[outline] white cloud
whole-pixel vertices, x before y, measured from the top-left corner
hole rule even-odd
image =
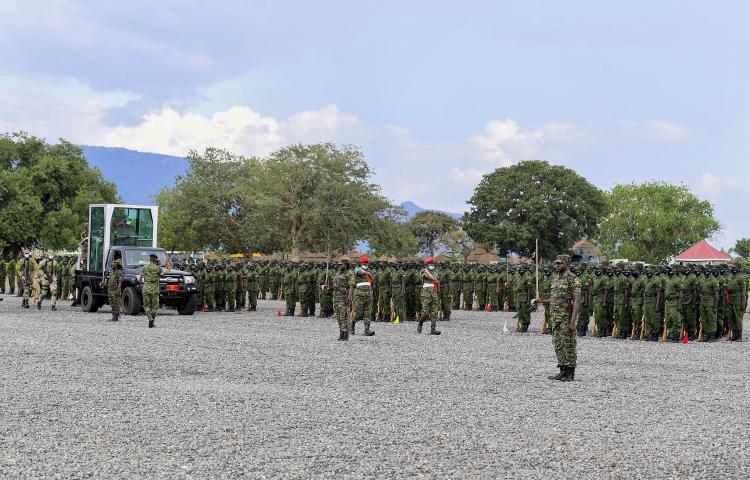
[[[682,141],[688,138],[692,134],[687,128],[680,124],[674,122],[661,120],[648,120],[639,122],[627,120],[620,120],[616,126],[621,132],[627,136],[652,141],[674,143]]]

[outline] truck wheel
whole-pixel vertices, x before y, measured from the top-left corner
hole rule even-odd
[[[96,299],[90,286],[85,286],[82,291],[81,296],[81,304],[83,312],[93,313],[98,311],[99,305]]]
[[[142,298],[134,287],[126,287],[123,291],[122,296],[123,314],[128,315],[137,315],[140,313],[142,306]]]
[[[196,305],[196,296],[193,294],[188,297],[177,309],[179,315],[193,315],[195,311]]]

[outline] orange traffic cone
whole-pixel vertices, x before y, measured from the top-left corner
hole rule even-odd
[[[688,336],[686,333],[683,337],[683,341],[682,342],[683,344],[687,344],[689,343]]]
[[[485,311],[490,312],[492,311],[492,307],[491,304],[487,304],[486,309],[485,307]]]
[[[205,313],[207,309],[205,302],[204,304],[202,304],[201,308],[201,312],[204,312]]]
[[[277,317],[281,317],[282,315],[282,314],[281,310],[278,310]]]

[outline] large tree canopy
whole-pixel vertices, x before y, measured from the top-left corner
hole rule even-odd
[[[501,254],[510,251],[530,257],[535,249],[535,239],[539,240],[540,257],[550,258],[570,248],[576,240],[596,234],[599,219],[606,213],[606,205],[603,193],[574,171],[566,167],[549,165],[546,161],[531,160],[522,162],[510,167],[499,168],[484,176],[469,202],[470,210],[463,217],[463,228],[473,240],[484,245],[497,248]]]
[[[0,225],[0,250],[16,250],[25,245],[34,245],[41,248],[64,249],[75,249],[78,245],[88,217],[88,204],[93,203],[112,203],[118,201],[115,184],[105,180],[98,169],[90,167],[80,148],[62,139],[52,146],[41,139],[22,133],[0,135]]]
[[[457,230],[459,227],[459,221],[444,212],[426,210],[417,213],[409,220],[408,225],[416,240],[420,252],[434,256],[436,251],[440,248],[445,246],[445,236],[450,232]]]
[[[637,184],[618,185],[606,194],[610,213],[602,220],[599,239],[599,246],[607,256],[645,261],[651,263],[662,263],[699,241],[710,237],[719,230],[720,224],[714,217],[712,205],[707,201],[701,201],[684,185],[673,185],[660,182]]]
[[[205,247],[235,251],[286,251],[297,252],[305,250],[341,252],[350,249],[358,242],[366,239],[377,228],[393,205],[381,194],[379,186],[371,182],[372,173],[360,150],[352,146],[338,146],[326,144],[296,145],[283,148],[262,159],[236,157],[222,150],[208,149],[202,156],[192,151],[189,157],[189,173],[184,177],[178,178],[175,187],[162,190],[156,198],[164,214],[162,234],[178,248],[192,250]]]

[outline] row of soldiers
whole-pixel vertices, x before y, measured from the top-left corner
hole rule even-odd
[[[332,299],[328,292],[332,283],[334,265],[324,262],[254,261],[248,262],[210,261],[205,264],[174,263],[175,268],[191,271],[197,278],[199,286],[198,305],[207,311],[255,310],[258,299],[284,300],[287,305],[285,316],[295,315],[299,303],[299,316],[315,315],[316,304],[320,304],[319,317],[329,317],[333,314]],[[503,309],[518,310],[522,330],[526,331],[530,322],[530,302],[535,296],[533,267],[526,265],[508,267],[499,264],[491,266],[453,263],[440,263],[436,272],[440,286],[440,316],[445,320],[450,320],[452,309],[495,311]],[[373,299],[370,315],[371,321],[414,320],[421,308],[422,262],[386,262],[370,261],[369,267],[372,278]]]
[[[14,294],[22,299],[22,305],[25,309],[30,307],[30,302],[40,309],[43,300],[47,297],[51,298],[52,310],[56,310],[57,299],[68,299],[73,292],[75,283],[75,258],[58,256],[50,251],[44,256],[34,256],[28,251],[23,251],[17,259],[10,258],[6,259],[0,258],[0,293]]]
[[[749,269],[740,265],[700,266],[652,266],[617,264],[613,265],[590,267],[572,267],[571,271],[578,276],[581,282],[581,308],[577,322],[578,336],[586,335],[590,317],[595,317],[591,333],[599,337],[614,336],[620,339],[640,339],[650,341],[665,340],[671,342],[678,342],[684,339],[708,342],[726,337],[731,341],[742,341],[743,314],[747,310]]]

